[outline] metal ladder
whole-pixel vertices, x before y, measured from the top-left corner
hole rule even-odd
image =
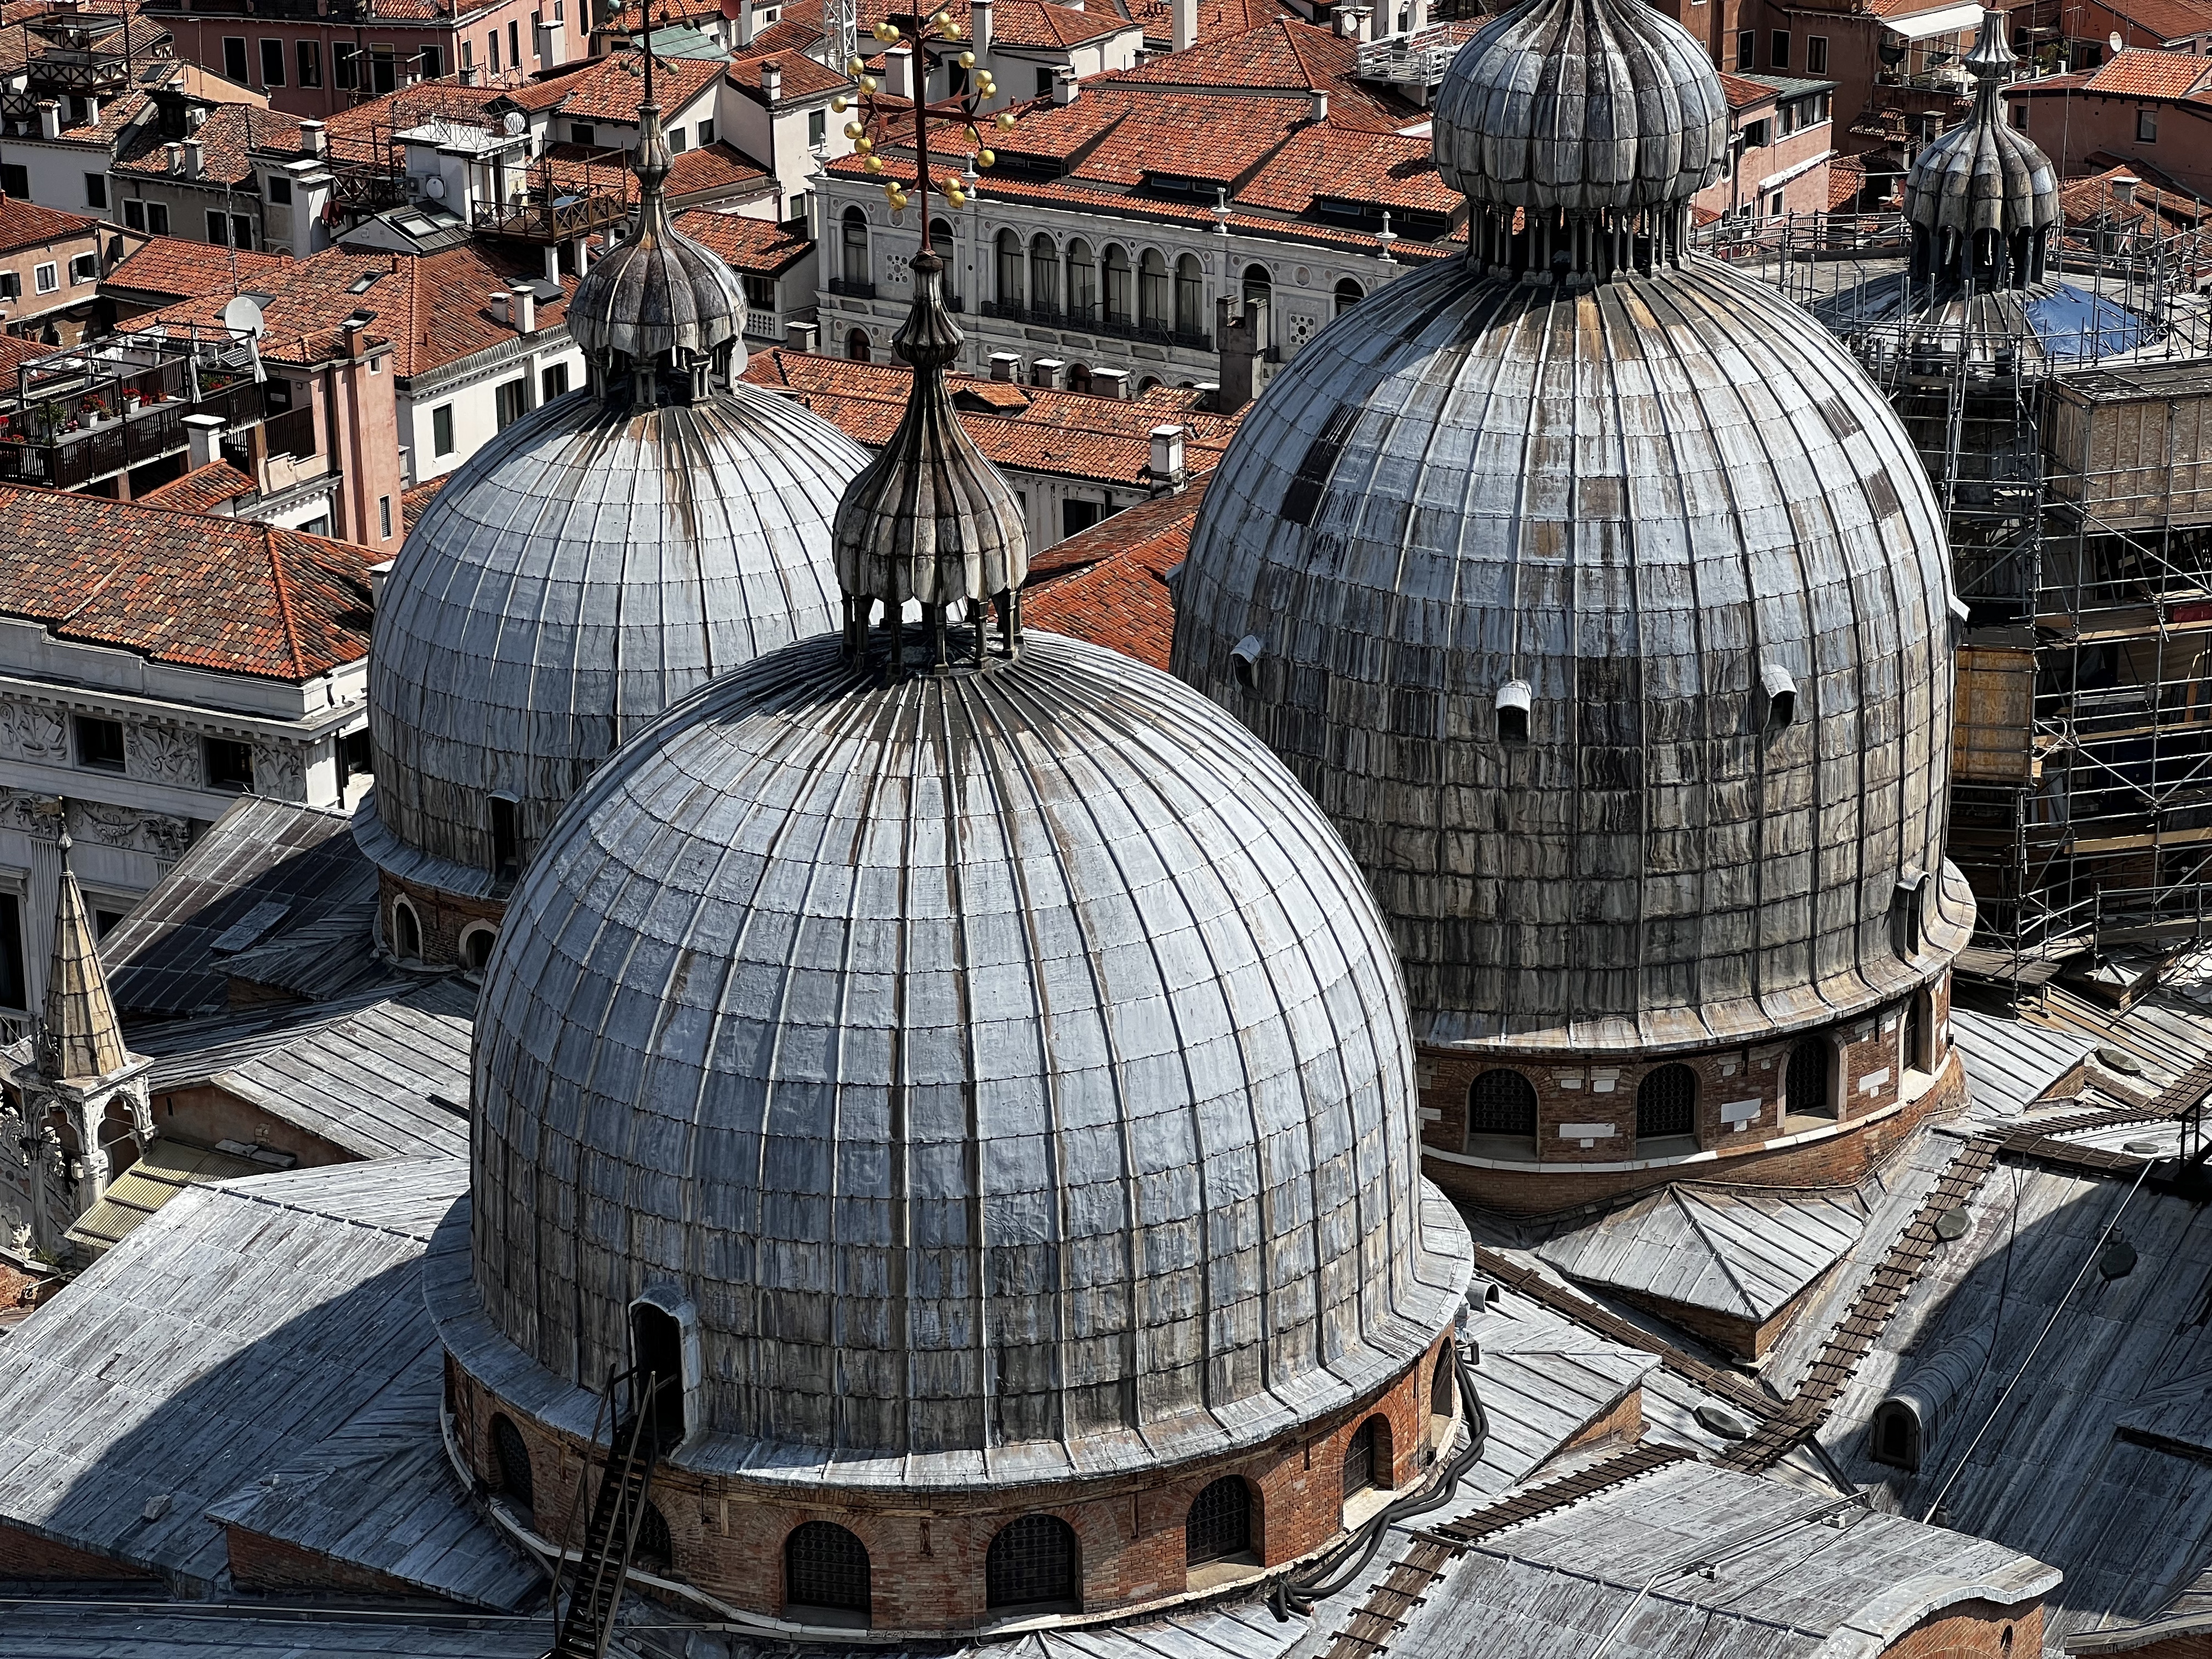
[[[596,1445],[600,1425],[611,1413],[615,1418],[572,1589],[549,1659],[605,1659],[641,1525],[647,1509],[653,1470],[660,1452],[658,1428],[659,1380],[653,1372],[635,1368],[610,1379],[592,1436]],[[551,1605],[561,1610],[561,1573],[557,1565]],[[626,1394],[626,1408],[617,1413],[614,1402]]]

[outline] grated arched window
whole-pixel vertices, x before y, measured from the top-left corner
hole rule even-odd
[[[1533,1085],[1522,1074],[1507,1068],[1492,1068],[1477,1076],[1470,1088],[1468,1133],[1534,1137],[1537,1132],[1537,1097]]]
[[[1817,1036],[1801,1039],[1790,1053],[1786,1076],[1786,1111],[1796,1115],[1835,1115],[1830,1099],[1830,1056],[1826,1041]]]
[[[785,1599],[787,1609],[797,1607],[824,1608],[866,1615],[872,1609],[871,1566],[867,1550],[858,1536],[842,1526],[818,1521],[802,1523],[787,1536],[785,1549]]]
[[[1251,1497],[1249,1486],[1241,1477],[1231,1476],[1214,1481],[1201,1491],[1192,1504],[1187,1520],[1187,1564],[1194,1566],[1251,1550]]]
[[[987,1554],[987,1603],[993,1608],[1078,1602],[1079,1599],[1076,1538],[1072,1528],[1058,1516],[1030,1514],[1010,1522],[994,1536]]]
[[[1663,1066],[1647,1074],[1638,1085],[1637,1103],[1637,1134],[1640,1139],[1695,1134],[1698,1082],[1696,1073],[1687,1065],[1675,1063]]]
[[[532,1473],[527,1445],[514,1423],[504,1413],[493,1416],[490,1425],[499,1488],[509,1497],[516,1506],[528,1512],[534,1507]]]
[[[1393,1460],[1390,1424],[1379,1414],[1364,1421],[1347,1443],[1342,1468],[1342,1492],[1346,1500],[1370,1488],[1392,1486]]]

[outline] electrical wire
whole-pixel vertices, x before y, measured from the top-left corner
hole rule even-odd
[[[2022,1379],[2076,1291],[2097,1261],[2154,1164],[2152,1160],[2147,1160],[2085,1258],[2070,1285],[2054,1307],[2025,1358],[2002,1390],[1922,1516],[1923,1521],[1930,1521],[1971,1460],[1972,1455]]]

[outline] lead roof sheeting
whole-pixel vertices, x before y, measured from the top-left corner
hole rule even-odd
[[[2212,1324],[2203,1317],[2212,1291],[2212,1211],[2144,1188],[2129,1200],[2118,1230],[2138,1253],[2133,1273],[2108,1282],[2093,1265],[2070,1297],[2068,1293],[2130,1186],[2006,1159],[1990,1174],[1972,1201],[1970,1234],[1937,1249],[1819,1432],[1853,1481],[1883,1484],[1907,1513],[1923,1513],[1985,1421],[1989,1430],[1942,1499],[1951,1523],[2063,1567],[2065,1577],[2046,1615],[2046,1637],[2149,1618],[2212,1565],[2212,1468],[2198,1457],[2133,1443],[2117,1431],[2178,1400],[2203,1399],[2212,1369]],[[1910,1477],[1867,1457],[1867,1429],[1875,1408],[1922,1357],[1983,1328],[1990,1333],[1990,1364],[1950,1409],[1917,1474]],[[2063,1310],[2028,1364],[2037,1335],[2063,1302]]]
[[[1844,1650],[1875,1652],[1918,1620],[1911,1607],[1971,1600],[1996,1590],[1996,1600],[2026,1600],[2050,1585],[2057,1573],[2005,1547],[1890,1516],[1854,1512],[1846,1531],[1818,1525],[1788,1530],[1740,1553],[1723,1547],[1832,1504],[1834,1497],[1682,1461],[1492,1535],[1472,1546],[1425,1595],[1389,1648],[1395,1659],[1577,1659],[1593,1651],[1624,1614],[1627,1620],[1610,1651],[1646,1659],[1688,1659],[1703,1653],[1765,1659],[1809,1659],[1831,1637],[1863,1631],[1875,1638]],[[1710,1579],[1697,1571],[1699,1561],[1726,1553]]]
[[[1847,1253],[1866,1228],[1867,1206],[1852,1190],[1791,1191],[1675,1182],[1541,1246],[1537,1253],[1551,1266],[1574,1279],[1759,1323],[1773,1316]]]
[[[2009,1116],[2022,1111],[2081,1063],[2097,1047],[2093,1038],[2020,1020],[1981,1012],[1954,1004],[1950,1015],[1950,1040],[1962,1054],[1971,1092],[1977,1108]]]
[[[1256,729],[1314,793],[1368,872],[1400,945],[1417,1040],[1572,1048],[1699,1046],[1832,1019],[1912,992],[1966,938],[1973,904],[1962,880],[1941,883],[1921,957],[1899,959],[1893,905],[1899,877],[1941,867],[1953,695],[1949,555],[1923,465],[1890,407],[1841,347],[1772,291],[1698,259],[1579,289],[1491,278],[1454,259],[1393,282],[1310,342],[1252,408],[1210,484],[1177,584],[1174,669]],[[1802,688],[1793,723],[1765,732],[1758,674],[1773,662]],[[1492,699],[1516,678],[1534,689],[1527,744],[1500,743]],[[1308,526],[1284,514],[1297,471],[1312,457],[1328,479]],[[1239,685],[1230,653],[1249,635],[1265,642],[1254,691]]]
[[[1016,1481],[1121,1468],[1253,1444],[1372,1389],[1413,1362],[1450,1321],[1468,1269],[1464,1230],[1420,1178],[1412,1061],[1393,957],[1358,869],[1296,783],[1243,729],[1180,684],[1111,652],[1033,632],[1018,665],[894,685],[841,665],[835,637],[808,642],[719,682],[600,772],[529,870],[509,912],[478,1017],[474,1245],[484,1316],[556,1384],[602,1376],[623,1351],[626,1303],[653,1282],[673,1281],[698,1304],[709,1437],[684,1458],[781,1480]]]
[[[368,959],[367,926],[376,892],[376,871],[354,849],[344,814],[258,798],[244,799],[225,812],[101,944],[100,956],[117,1006],[127,1017],[177,1018],[225,1008],[233,959],[216,951],[216,940],[262,905],[286,902],[285,931],[351,911],[360,915],[363,939],[358,959]]]
[[[1489,1427],[1480,1459],[1468,1477],[1469,1490],[1485,1493],[1500,1493],[1527,1480],[1577,1433],[1608,1413],[1657,1369],[1657,1357],[1596,1335],[1530,1299],[1501,1290],[1497,1306],[1472,1311],[1462,1322],[1460,1334],[1478,1353],[1474,1376]]]
[[[386,1615],[367,1619],[293,1609],[265,1616],[248,1610],[45,1603],[20,1600],[5,1604],[4,1617],[9,1642],[45,1659],[539,1659],[547,1644],[544,1618],[506,1621],[444,1620],[416,1624]]]
[[[697,404],[618,410],[583,392],[556,400],[512,425],[459,470],[408,538],[380,599],[368,702],[377,778],[369,811],[397,846],[367,841],[371,854],[448,891],[489,891],[495,868],[489,803],[495,794],[514,799],[520,850],[526,859],[545,837],[569,795],[616,747],[689,692],[776,647],[836,626],[840,595],[830,566],[829,524],[842,487],[868,459],[849,439],[791,400],[743,386]]]
[[[0,1343],[0,1516],[124,1561],[210,1584],[226,1569],[223,1534],[204,1516],[209,1505],[341,1431],[357,1413],[387,1414],[394,1389],[417,1405],[422,1433],[434,1436],[440,1358],[434,1333],[422,1310],[418,1261],[431,1229],[465,1187],[464,1162],[418,1158],[273,1175],[185,1192]],[[455,1499],[424,1486],[406,1501],[444,1504]],[[157,1520],[142,1518],[150,1499],[167,1497],[169,1506]]]

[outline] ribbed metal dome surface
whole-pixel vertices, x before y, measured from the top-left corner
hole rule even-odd
[[[1483,26],[1455,56],[1437,94],[1432,125],[1437,165],[1445,182],[1480,204],[1590,214],[1628,212],[1683,202],[1720,175],[1728,133],[1727,103],[1704,48],[1682,27],[1641,0],[1528,0]]]
[[[830,561],[830,526],[841,490],[868,457],[841,433],[791,401],[744,386],[693,404],[628,409],[581,392],[557,400],[512,425],[456,471],[405,543],[379,603],[368,687],[375,785],[356,831],[368,855],[392,874],[461,895],[496,891],[490,799],[514,800],[522,857],[528,857],[577,787],[623,740],[704,681],[838,622],[840,597]]]
[[[1034,634],[1019,663],[896,683],[842,665],[834,638],[801,643],[708,688],[603,768],[532,866],[509,909],[476,1025],[473,1257],[481,1318],[535,1365],[464,1354],[508,1397],[546,1413],[623,1364],[625,1304],[655,1290],[696,1304],[702,1377],[683,1463],[775,1480],[986,1486],[1121,1469],[1256,1443],[1398,1375],[1451,1320],[1468,1270],[1464,1232],[1421,1182],[1406,1017],[1387,933],[1343,845],[1287,773],[1237,723],[1176,682],[1102,648]]]
[[[1211,482],[1177,584],[1174,670],[1249,722],[1317,796],[1367,872],[1400,944],[1417,1039],[1508,1047],[1683,1046],[1763,1035],[1860,1011],[1924,980],[1965,940],[1972,902],[1955,875],[1929,880],[1923,947],[1908,963],[1896,949],[1898,884],[1942,866],[1952,693],[1951,581],[1942,524],[1918,459],[1890,408],[1835,342],[1778,295],[1699,259],[1577,289],[1485,276],[1455,258],[1393,283],[1325,330],[1267,386]],[[1498,704],[1527,693],[1527,740],[1516,741]],[[1788,684],[1792,718],[1771,730],[1776,691]]]
[[[648,360],[681,350],[704,356],[732,341],[741,342],[747,313],[740,278],[720,258],[666,223],[647,226],[607,253],[580,280],[566,312],[570,335],[587,359],[616,351],[635,360]]]

